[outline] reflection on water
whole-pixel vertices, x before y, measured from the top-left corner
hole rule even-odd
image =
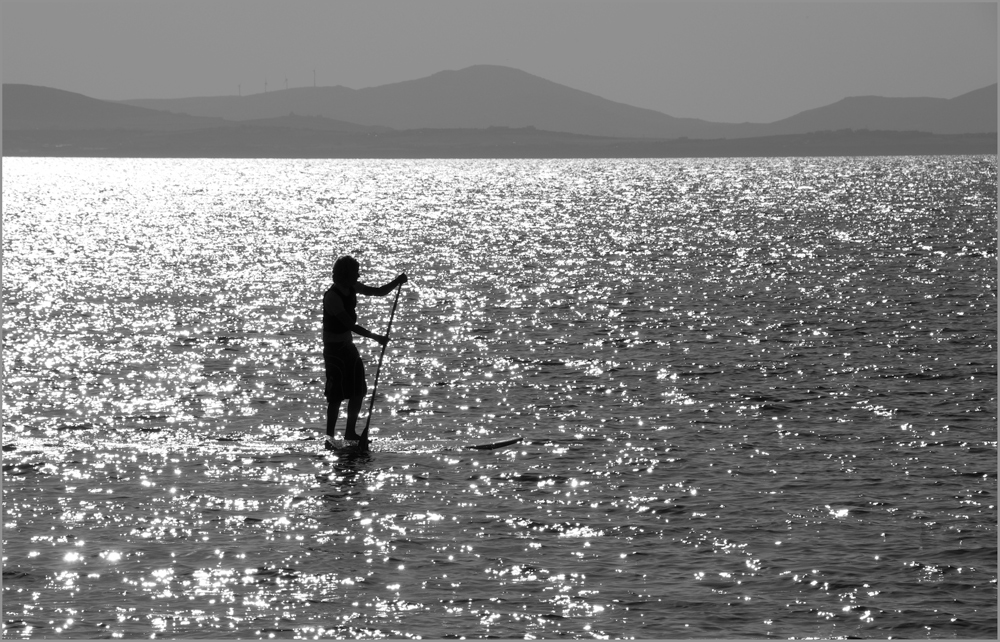
[[[441,637],[444,616],[454,634],[469,637],[996,637],[996,165],[991,157],[616,161],[264,161],[4,159],[4,635],[8,637]],[[324,454],[319,302],[336,255],[358,255],[368,283],[408,272],[375,404],[373,453]],[[392,300],[361,299],[360,317],[374,330],[384,326]],[[527,442],[499,451],[463,451],[461,445],[521,435]],[[371,363],[376,345],[360,344]]]

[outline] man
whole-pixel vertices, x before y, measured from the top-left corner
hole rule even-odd
[[[377,288],[359,282],[360,270],[358,261],[349,256],[343,256],[336,261],[333,270],[333,285],[326,291],[323,301],[323,337],[326,378],[325,393],[328,403],[326,448],[331,449],[341,402],[347,398],[347,423],[345,429],[345,440],[367,440],[367,434],[359,436],[356,432],[357,420],[367,389],[363,362],[353,341],[353,333],[375,340],[384,347],[389,341],[388,337],[371,332],[357,323],[356,307],[358,294],[370,296],[384,296],[408,281],[406,274],[401,274],[389,283]]]

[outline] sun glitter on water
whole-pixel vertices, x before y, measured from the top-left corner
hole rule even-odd
[[[623,161],[183,161],[4,159],[4,635],[10,637],[439,637],[443,620],[469,637],[996,637],[995,158],[922,158]],[[370,453],[328,456],[320,449],[323,413],[318,304],[335,257],[357,255],[371,284],[408,272],[376,402],[373,429],[383,447]],[[526,442],[495,453],[442,447],[512,435]],[[362,300],[361,318],[375,330],[385,325],[390,301]]]

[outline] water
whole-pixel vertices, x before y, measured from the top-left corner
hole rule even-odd
[[[4,471],[3,607],[5,637],[502,637],[927,637],[997,637],[996,162],[994,157],[535,161],[340,161],[3,159]],[[360,258],[364,282],[379,285],[404,270],[412,277],[400,299],[371,425],[383,451],[340,458],[324,455],[319,303],[335,257],[349,252]],[[488,441],[516,433],[525,444],[494,453],[422,447],[429,440]],[[361,298],[361,322],[381,332],[393,298]],[[377,345],[358,338],[372,381]]]

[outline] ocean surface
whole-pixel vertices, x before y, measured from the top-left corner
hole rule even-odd
[[[997,169],[995,156],[676,160],[444,161],[3,159],[3,634],[4,638],[808,638],[997,638]],[[319,308],[336,256],[357,256],[365,283],[379,285],[406,271],[371,422],[373,452],[326,454]],[[360,323],[382,333],[392,305],[392,297],[360,297]],[[518,435],[524,443],[489,453],[460,448]],[[357,337],[372,385],[379,346]]]

